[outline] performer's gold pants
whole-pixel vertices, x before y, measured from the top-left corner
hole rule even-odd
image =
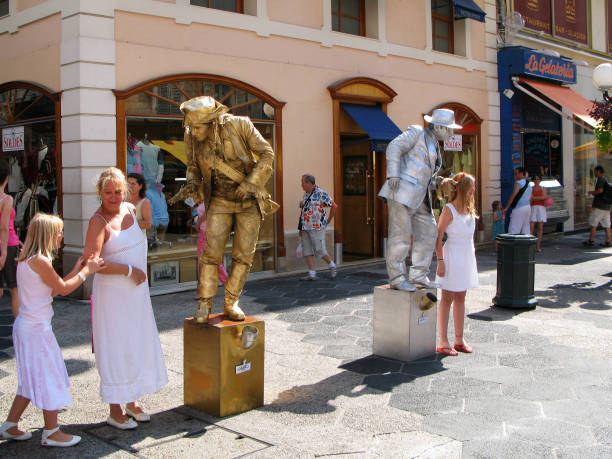
[[[238,299],[241,293],[253,261],[262,218],[255,199],[244,202],[235,202],[213,197],[207,212],[207,243],[200,260],[200,274],[198,286],[198,296],[202,299],[215,297],[218,289],[218,266],[222,260],[223,254],[230,232],[234,229],[231,267],[225,288],[226,293]]]

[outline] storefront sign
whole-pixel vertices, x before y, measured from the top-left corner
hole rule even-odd
[[[576,66],[571,62],[558,58],[526,50],[523,50],[523,73],[530,75],[547,78],[572,84],[576,84]]]
[[[19,151],[24,150],[24,126],[9,128],[2,129],[2,148],[3,152],[15,151]]]
[[[584,44],[588,44],[587,35],[587,9],[586,0],[554,0],[554,7],[555,36],[556,36]]]
[[[462,135],[452,135],[450,139],[444,142],[444,150],[447,151],[462,151]]]
[[[552,34],[552,20],[550,0],[514,0],[514,11],[519,12],[525,21],[525,25],[530,29],[543,32],[548,34]]]

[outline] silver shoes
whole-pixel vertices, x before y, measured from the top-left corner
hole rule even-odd
[[[391,288],[398,290],[409,292],[415,292],[417,289],[417,287],[404,279],[397,283],[393,283],[391,284]]]
[[[43,429],[41,441],[41,446],[64,447],[68,447],[73,446],[77,444],[81,441],[81,437],[73,434],[71,440],[63,442],[50,439],[48,437],[52,435],[59,430],[59,425],[55,428],[50,430]]]
[[[424,276],[417,279],[410,279],[410,282],[419,286],[421,286],[425,288],[441,288],[440,284],[437,283],[430,280],[425,276]]]

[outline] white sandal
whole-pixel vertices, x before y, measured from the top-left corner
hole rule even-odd
[[[0,427],[0,439],[22,441],[32,439],[32,434],[26,430],[23,434],[19,435],[12,434],[6,431],[12,428],[17,426],[17,423],[10,422],[6,420]]]
[[[118,429],[123,430],[127,430],[134,429],[138,427],[138,424],[132,419],[128,417],[128,419],[122,423],[121,423],[113,418],[112,416],[108,416],[106,423]]]
[[[131,411],[126,404],[125,410],[126,414],[134,419],[139,422],[149,422],[150,420],[150,415],[146,413],[142,412],[143,413],[136,413]]]
[[[41,446],[65,447],[69,447],[77,444],[81,441],[81,437],[76,435],[72,435],[72,439],[68,441],[63,442],[50,439],[48,437],[52,435],[58,431],[60,427],[58,425],[56,428],[49,430],[43,429],[41,441]]]

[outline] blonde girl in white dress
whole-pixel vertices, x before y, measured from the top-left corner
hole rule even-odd
[[[442,189],[450,191],[449,195],[450,201],[444,208],[438,222],[438,235],[436,243],[437,269],[436,282],[441,285],[442,294],[438,310],[439,345],[436,350],[443,355],[456,356],[458,352],[471,353],[473,349],[464,340],[465,297],[467,289],[478,287],[478,275],[473,240],[477,216],[475,210],[474,194],[475,190],[475,181],[473,176],[462,172],[456,175],[451,179],[444,179],[441,185]],[[453,308],[453,313],[455,333],[454,346],[450,346],[448,339],[448,323],[451,304]],[[443,246],[442,240],[445,232],[448,236]]]
[[[92,325],[96,364],[101,379],[100,392],[102,400],[110,405],[110,413],[106,423],[119,429],[133,429],[138,425],[135,421],[146,422],[151,419],[136,402],[142,395],[153,393],[168,382],[167,375],[150,297],[146,274],[147,266],[147,241],[137,222],[133,205],[124,202],[128,186],[125,177],[119,169],[107,168],[100,176],[97,183],[97,189],[102,205],[90,219],[84,252],[86,257],[103,256],[106,266],[94,277],[92,297]],[[121,407],[125,403],[125,413]]]
[[[58,423],[58,410],[73,403],[68,391],[69,382],[64,360],[51,326],[51,320],[53,315],[52,300],[55,295],[67,295],[83,283],[88,275],[103,267],[103,260],[97,257],[83,263],[83,257],[79,258],[71,272],[63,279],[58,275],[52,265],[53,251],[60,247],[63,236],[63,221],[56,216],[39,213],[34,216],[29,225],[24,247],[18,260],[17,271],[19,302],[16,319],[13,326],[13,343],[17,368],[18,383],[17,392],[6,421],[0,427],[0,439],[27,440],[32,437],[31,433],[18,430],[18,421],[30,402],[43,411],[44,425],[41,441],[42,446],[68,447],[79,443],[81,437],[61,432]]]

